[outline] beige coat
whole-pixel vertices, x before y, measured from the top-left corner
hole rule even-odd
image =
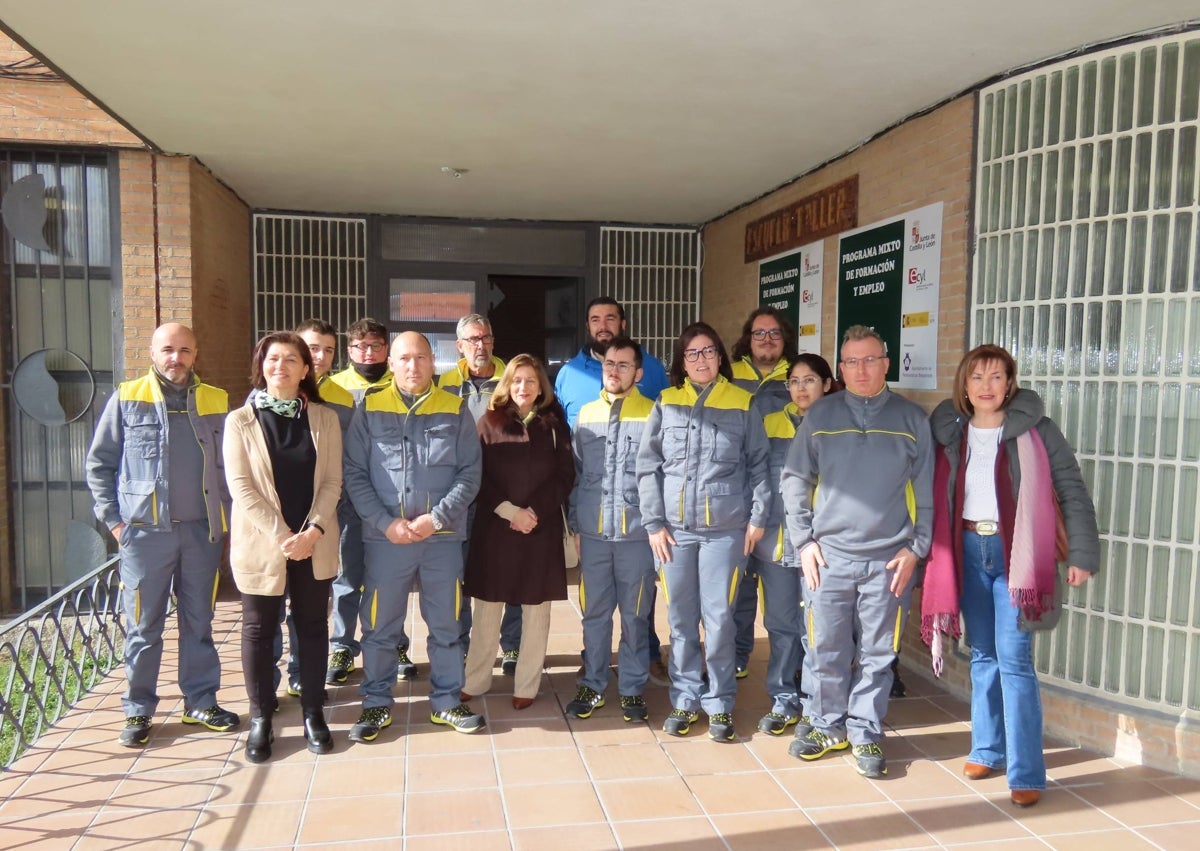
[[[243,593],[270,596],[282,595],[285,589],[286,559],[279,545],[292,534],[284,521],[275,487],[266,441],[252,405],[248,404],[228,414],[223,445],[226,477],[233,500],[230,560],[236,586]],[[337,415],[325,404],[313,404],[308,409],[309,424],[316,450],[313,503],[305,523],[317,523],[325,532],[316,544],[312,559],[316,579],[334,579],[338,570],[338,541],[337,504],[342,490],[342,436]]]

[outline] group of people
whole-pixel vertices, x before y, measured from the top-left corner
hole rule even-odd
[[[619,612],[617,695],[626,722],[648,720],[644,689],[652,679],[669,686],[668,734],[686,737],[703,712],[713,741],[734,742],[737,681],[747,672],[759,596],[769,643],[766,684],[772,706],[757,728],[775,736],[795,727],[789,753],[806,761],[849,748],[864,777],[885,776],[884,724],[901,633],[923,562],[922,632],[940,665],[943,636],[959,637],[960,614],[972,652],[972,749],[964,772],[975,779],[1006,769],[1014,803],[1028,807],[1046,786],[1032,633],[1053,623],[1059,601],[1057,561],[1068,564],[1067,582],[1078,586],[1099,568],[1095,513],[1071,449],[1030,390],[1018,389],[1012,356],[994,345],[971,350],[955,375],[954,394],[932,415],[887,387],[888,351],[874,329],[851,325],[840,344],[838,381],[824,357],[797,352],[795,332],[784,314],[768,306],[751,312],[730,355],[715,328],[696,321],[679,334],[667,369],[628,335],[622,305],[604,296],[587,307],[587,342],[552,381],[532,354],[499,360],[488,318],[472,313],[457,324],[458,365],[437,378],[430,341],[417,332],[400,333],[389,345],[387,328],[367,318],[346,329],[350,366],[333,375],[336,330],[318,319],[262,338],[253,352],[251,394],[230,414],[226,394],[195,377],[196,340],[190,329],[170,323],[154,331],[149,375],[120,385],[101,417],[87,463],[97,514],[120,543],[128,686],[121,743],[136,748],[149,738],[169,592],[177,598],[184,721],[220,731],[236,729],[241,720],[216,702],[220,676],[210,627],[222,538],[230,531],[230,564],[243,601],[242,659],[251,717],[245,756],[254,763],[270,759],[285,610],[290,649],[287,691],[300,697],[308,749],[321,754],[333,747],[324,715],[325,685],[345,682],[362,652],[362,711],[349,740],[370,743],[391,723],[394,682],[415,677],[405,620],[412,591],[427,627],[431,721],[468,734],[486,725],[469,701],[491,689],[497,653],[519,711],[536,700],[545,658],[551,603],[567,597],[565,545],[579,556],[583,664],[566,714],[584,720],[606,704],[615,614]],[[669,654],[662,653],[652,624],[660,584],[670,630]]]

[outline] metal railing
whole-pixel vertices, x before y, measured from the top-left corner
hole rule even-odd
[[[93,572],[66,587],[30,611],[0,627],[0,766],[8,767],[100,680],[123,661],[125,631],[120,615],[119,556],[114,556]]]

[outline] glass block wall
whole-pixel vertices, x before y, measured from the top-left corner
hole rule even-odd
[[[1093,53],[1011,78],[980,92],[976,176],[976,240],[970,315],[972,344],[994,341],[1016,356],[1021,384],[1042,394],[1048,411],[1075,448],[1096,504],[1102,544],[1102,570],[1097,579],[1072,592],[1059,630],[1038,637],[1037,666],[1046,678],[1074,689],[1191,717],[1200,717],[1200,584],[1197,579],[1197,483],[1200,468],[1200,237],[1197,176],[1200,97],[1200,34],[1194,32]]]

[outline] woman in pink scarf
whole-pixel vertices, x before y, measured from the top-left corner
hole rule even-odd
[[[941,673],[943,635],[958,637],[960,610],[971,649],[972,709],[972,747],[963,771],[969,779],[982,779],[1005,769],[1013,804],[1024,808],[1036,804],[1047,784],[1042,745],[1042,711],[1033,655],[1033,630],[1048,628],[1057,617],[1056,517],[1060,509],[1067,533],[1067,582],[1080,586],[1099,568],[1099,542],[1094,509],[1071,447],[1053,422],[1044,416],[1043,402],[1034,392],[1017,388],[1015,361],[1004,348],[984,344],[967,353],[956,372],[953,399],[942,401],[930,418],[936,444],[934,531],[922,597],[922,636],[932,646],[935,672]]]

